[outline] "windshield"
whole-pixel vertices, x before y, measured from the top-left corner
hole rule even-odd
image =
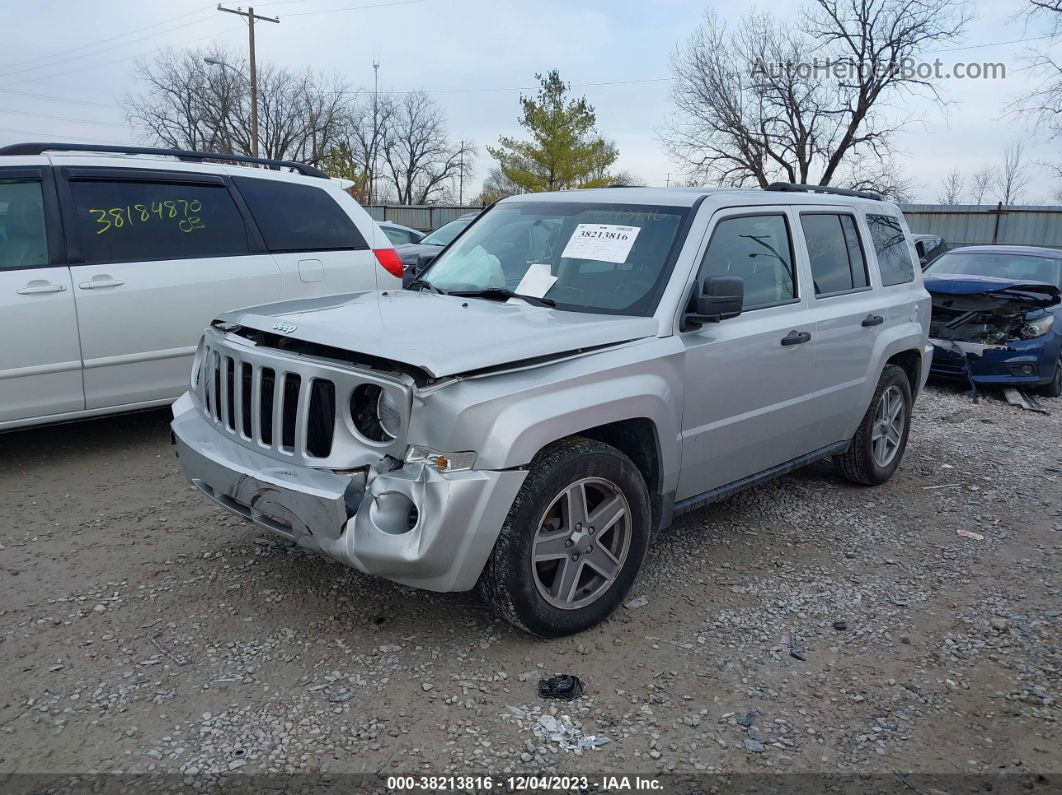
[[[1059,258],[1034,255],[1000,252],[948,252],[931,264],[926,270],[928,275],[953,274],[994,277],[1016,281],[1038,281],[1062,287],[1062,251]]]
[[[434,288],[459,292],[504,289],[553,301],[560,310],[651,316],[667,279],[680,230],[689,208],[574,202],[520,202],[497,205],[431,265],[425,276]]]
[[[422,239],[421,243],[431,245],[443,246],[447,245],[462,231],[470,224],[473,218],[461,218],[448,223],[441,227]]]

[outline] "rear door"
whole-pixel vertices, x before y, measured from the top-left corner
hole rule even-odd
[[[682,468],[676,499],[684,499],[747,477],[797,457],[813,449],[816,431],[811,397],[814,361],[814,323],[810,320],[794,255],[791,212],[785,207],[755,207],[716,213],[699,265],[695,289],[709,276],[738,276],[744,280],[744,302],[742,315],[681,334],[685,349],[685,387],[682,429]]]
[[[256,232],[248,229],[237,198],[222,175],[156,170],[66,167],[60,183],[83,357],[86,408],[92,409],[176,398],[187,388],[192,357],[200,335],[212,319],[225,310],[279,300],[282,277],[275,261],[264,251]]]
[[[383,273],[370,246],[353,217],[360,208],[345,194],[334,195],[332,190],[310,184],[235,175],[233,181],[246,203],[268,248],[282,272],[282,291],[286,299],[376,290],[378,271]],[[373,244],[380,248],[392,248],[390,241],[381,234],[384,239]],[[387,286],[398,286],[398,280],[393,278]],[[368,223],[368,228],[375,232],[375,224]]]
[[[59,214],[50,168],[34,167],[0,168],[0,426],[13,421],[83,410],[84,402],[77,320],[72,286],[60,231]]]
[[[877,337],[885,326],[886,309],[881,290],[873,286],[868,265],[870,247],[867,234],[854,210],[843,207],[814,207],[799,210],[800,256],[806,259],[812,282],[809,301],[810,316],[815,324],[815,366],[813,375],[814,409],[819,421],[816,431],[816,449],[849,438],[854,431],[854,425],[865,411],[864,395],[868,377],[877,380],[877,374],[869,371]]]

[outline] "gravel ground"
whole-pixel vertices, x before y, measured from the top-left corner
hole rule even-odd
[[[1062,764],[1059,558],[1062,536],[1062,401],[1045,400],[1052,416],[1021,412],[992,395],[975,405],[953,388],[933,387],[920,399],[906,459],[892,482],[873,490],[850,486],[825,462],[688,516],[657,537],[628,604],[605,624],[574,638],[545,642],[522,635],[493,617],[471,594],[432,595],[370,578],[276,541],[209,504],[183,481],[170,448],[166,413],[147,413],[0,436],[0,773],[179,772],[190,785],[209,787],[221,776],[250,773],[381,771],[385,773],[691,772],[944,773],[1019,774],[1034,788],[1057,786]],[[537,681],[552,673],[576,673],[585,683],[586,697],[571,703],[541,701]]]

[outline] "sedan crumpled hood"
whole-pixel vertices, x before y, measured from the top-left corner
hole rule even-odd
[[[1055,286],[1043,282],[1015,280],[991,277],[960,274],[927,274],[924,278],[925,289],[932,294],[959,296],[982,295],[1001,295],[1019,300],[1031,306],[1048,307],[1059,303],[1061,290]]]
[[[288,301],[232,311],[220,316],[220,320],[309,342],[391,360],[421,368],[436,378],[655,336],[659,330],[655,318],[581,313],[473,298],[440,295],[424,291],[393,290]]]
[[[396,252],[405,267],[415,265],[420,255],[427,254],[436,254],[443,248],[441,246],[419,243],[415,244],[403,244],[395,247]]]

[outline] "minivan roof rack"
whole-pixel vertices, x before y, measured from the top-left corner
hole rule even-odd
[[[776,182],[767,186],[764,190],[784,192],[809,192],[840,195],[882,201],[882,197],[878,194],[868,191],[863,191],[820,185],[784,182]]]
[[[170,156],[186,161],[199,162],[210,160],[263,165],[273,168],[289,168],[303,175],[328,179],[328,175],[316,167],[294,161],[259,158],[243,155],[164,148],[132,146],[41,142],[27,142],[0,147],[0,155],[39,155],[47,151],[69,151]]]

